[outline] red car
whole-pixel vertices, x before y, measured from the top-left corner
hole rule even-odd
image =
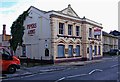
[[[10,54],[8,50],[3,47],[0,47],[0,67],[2,67],[2,71],[6,71],[10,73],[15,73],[16,71],[16,69],[20,69],[20,61],[17,57]]]

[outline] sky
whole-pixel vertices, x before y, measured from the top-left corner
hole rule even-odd
[[[0,0],[0,33],[1,35],[2,31],[3,24],[6,24],[6,30],[7,34],[10,34],[10,28],[12,24],[17,18],[19,15],[23,13],[23,11],[25,11],[31,6],[33,6],[41,10],[47,11],[54,10],[58,11],[63,9],[67,7],[69,3],[73,9],[81,18],[85,16],[86,18],[90,19],[99,23],[102,23],[103,29],[103,31],[105,31],[109,33],[109,32],[114,30],[118,30],[118,4],[119,0]]]

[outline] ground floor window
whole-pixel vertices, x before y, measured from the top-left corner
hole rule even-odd
[[[64,57],[65,55],[65,46],[63,45],[58,45],[58,57]]]
[[[76,56],[80,56],[80,45],[77,45],[76,48]]]
[[[97,46],[95,44],[94,49],[94,55],[97,55]]]
[[[68,54],[71,58],[73,55],[73,45],[69,45],[68,48]]]
[[[45,56],[49,56],[49,49],[47,47],[45,50]]]
[[[101,46],[98,46],[98,54],[101,55]]]

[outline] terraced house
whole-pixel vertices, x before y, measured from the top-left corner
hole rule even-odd
[[[85,17],[81,18],[77,15],[75,11],[71,8],[71,5],[68,5],[68,7],[60,11],[53,11],[55,10],[49,11],[45,11],[39,10],[39,9],[32,6],[29,9],[29,15],[24,22],[25,30],[23,39],[24,41],[24,45],[22,49],[20,49],[21,54],[18,56],[27,57],[31,59],[46,60],[54,60],[54,63],[64,62],[69,61],[86,60],[90,60],[95,58],[102,57],[102,31],[101,31],[103,27],[102,26],[101,24],[86,18]]]

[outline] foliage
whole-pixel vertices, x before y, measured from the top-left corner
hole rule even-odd
[[[26,11],[24,11],[23,14],[19,15],[19,17],[15,20],[17,21],[14,21],[11,27],[11,34],[12,38],[10,40],[10,45],[11,49],[15,52],[17,48],[18,44],[20,46],[22,46],[23,41],[22,37],[23,39],[24,31],[24,25],[23,27],[24,21],[28,15],[28,10]]]

